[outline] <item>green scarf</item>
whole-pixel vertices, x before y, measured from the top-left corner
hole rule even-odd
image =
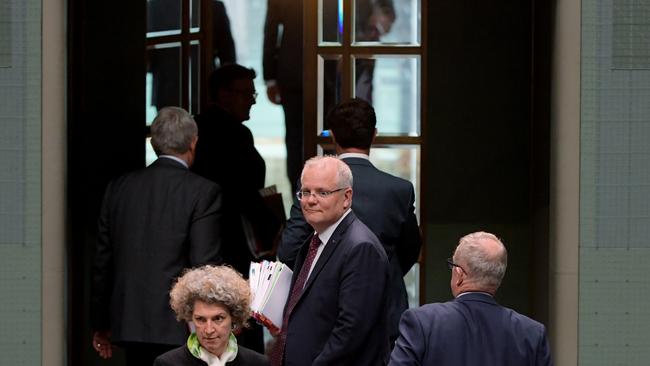
[[[197,336],[194,331],[188,338],[187,342],[187,346],[190,352],[193,356],[202,360],[211,365],[211,362],[207,361],[210,359],[216,358],[216,364],[224,364],[229,361],[233,360],[236,356],[238,351],[238,347],[237,340],[233,333],[230,333],[227,347],[222,356],[227,356],[227,359],[221,361],[217,356],[212,354],[208,351],[202,348],[200,344]]]

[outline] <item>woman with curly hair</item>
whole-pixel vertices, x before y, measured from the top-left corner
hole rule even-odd
[[[170,305],[177,315],[178,320],[194,323],[195,331],[189,337],[185,345],[159,356],[154,362],[154,366],[165,366],[169,365],[182,366],[190,365],[203,366],[269,366],[266,357],[242,346],[238,346],[233,330],[247,326],[247,319],[249,318],[251,297],[249,285],[238,272],[228,266],[214,266],[206,265],[186,272],[177,280],[170,293]]]

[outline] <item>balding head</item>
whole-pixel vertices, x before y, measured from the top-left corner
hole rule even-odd
[[[501,241],[493,234],[485,232],[476,232],[467,235],[461,238],[453,256],[453,261],[461,267],[463,271],[463,278],[460,284],[456,284],[456,292],[454,296],[461,292],[474,291],[482,291],[494,294],[500,285],[505,273],[507,265],[507,252],[505,247]],[[452,275],[452,292],[454,292],[454,281]]]

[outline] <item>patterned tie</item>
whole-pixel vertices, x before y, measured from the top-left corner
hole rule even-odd
[[[314,232],[307,255],[295,282],[288,299],[285,309],[281,331],[271,352],[270,356],[271,366],[281,366],[282,364],[286,342],[286,332],[288,324],[288,320],[291,313],[302,293],[311,268],[321,242],[316,232],[315,234]]]

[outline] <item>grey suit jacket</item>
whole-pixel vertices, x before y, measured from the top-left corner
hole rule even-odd
[[[209,263],[221,264],[219,219],[221,200],[220,188],[214,183],[191,172],[177,161],[160,157],[151,166],[123,176],[110,183],[106,190],[98,223],[98,234],[93,269],[92,308],[92,322],[95,330],[111,330],[112,340],[118,343],[123,341],[182,345],[187,339],[187,326],[177,321],[169,305],[169,293],[173,280],[180,275],[183,269]]]
[[[376,237],[351,211],[338,226],[324,248],[313,269],[306,283],[302,294],[288,318],[287,335],[284,362],[286,366],[309,365],[384,365],[387,360],[389,350],[386,317],[386,294],[388,283],[388,263],[385,253]],[[294,271],[294,282],[303,264],[309,244],[308,240],[300,251]]]
[[[510,309],[500,306],[491,295],[483,293],[468,293],[448,302],[425,305],[419,308],[406,311],[401,319],[399,328],[400,334],[392,354],[389,365],[394,366],[412,365],[469,366],[479,365],[486,366],[542,366],[553,365],[544,326],[533,320]]]
[[[409,307],[403,277],[417,260],[421,245],[421,237],[415,214],[414,201],[414,188],[410,182],[383,172],[372,165],[370,161],[360,158],[344,158],[344,162],[350,166],[354,180],[352,209],[359,219],[371,229],[379,239],[386,252],[390,262],[389,309],[389,330],[392,341],[397,338],[397,328],[401,314]],[[290,218],[284,231],[277,255],[281,261],[292,266],[302,244],[313,230],[305,220],[297,201],[291,208]]]

